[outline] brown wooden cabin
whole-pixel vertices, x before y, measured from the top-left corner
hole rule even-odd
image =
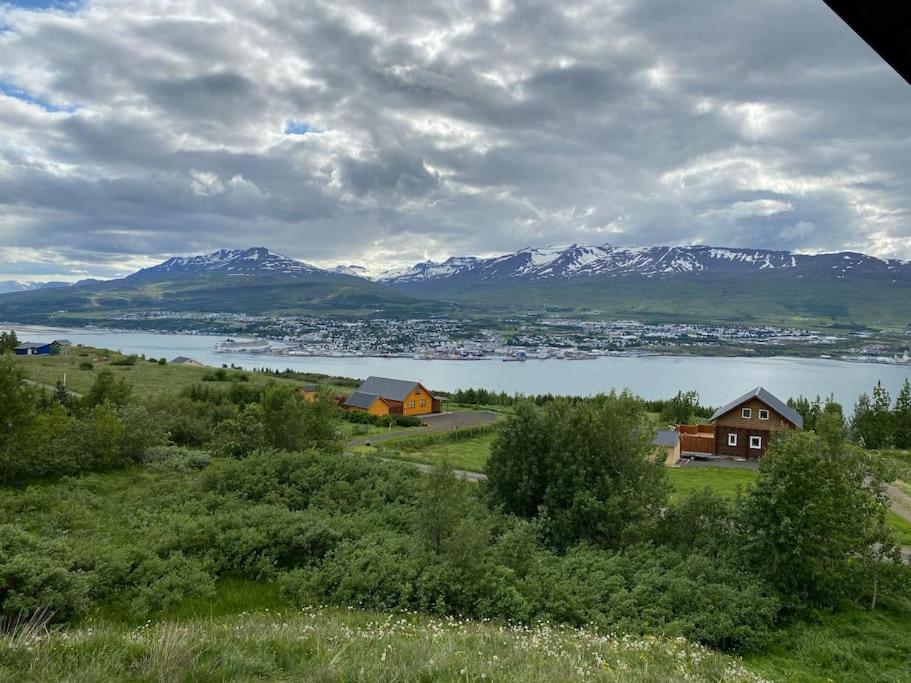
[[[795,410],[763,388],[756,388],[717,410],[710,418],[714,431],[714,455],[753,459],[757,459],[763,456],[775,432],[787,429],[800,429],[804,426],[802,416]]]
[[[434,396],[419,382],[370,376],[341,405],[346,409],[360,411],[379,416],[394,415],[417,416],[441,412],[441,400]]]

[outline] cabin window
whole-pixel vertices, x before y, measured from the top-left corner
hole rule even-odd
[[[762,438],[759,436],[750,436],[749,444],[751,449],[762,449]]]
[[[414,408],[415,406],[415,401],[413,400],[411,401],[409,401],[408,406],[410,408]]]
[[[419,406],[421,407],[425,407],[426,405],[426,401],[423,399],[422,398],[419,402]]]
[[[752,413],[751,408],[742,408],[742,418],[745,419],[749,419],[752,417]]]
[[[761,420],[768,420],[769,418],[769,411],[765,409],[760,409],[758,413],[758,418]]]
[[[729,433],[728,436],[728,446],[737,446],[738,437],[736,433]]]

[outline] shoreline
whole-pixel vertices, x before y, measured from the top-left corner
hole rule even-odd
[[[829,355],[795,355],[792,350],[785,353],[691,353],[678,349],[671,351],[650,350],[634,351],[617,351],[572,358],[562,358],[558,356],[537,357],[531,356],[521,361],[508,356],[496,355],[463,358],[457,357],[424,357],[420,352],[396,354],[368,353],[354,353],[300,354],[263,352],[255,353],[236,351],[214,351],[214,343],[212,351],[222,356],[259,357],[272,359],[291,358],[296,360],[315,359],[403,359],[427,362],[441,361],[455,362],[500,361],[521,364],[537,361],[590,361],[605,358],[639,358],[660,357],[684,359],[741,359],[746,360],[769,359],[838,361],[843,363],[911,368],[911,361],[901,362],[879,357],[864,358]],[[1,321],[0,330],[36,330],[38,334],[45,334],[51,331],[99,334],[147,334],[165,337],[184,336],[198,338],[209,337],[222,340],[229,336],[241,340],[260,340],[276,342],[280,340],[252,335],[229,335],[195,331],[143,330],[109,327],[71,327]]]
[[[237,356],[246,358],[259,357],[272,359],[291,358],[298,360],[313,358],[323,359],[330,358],[353,359],[361,358],[384,359],[402,359],[426,362],[440,361],[453,362],[501,361],[521,364],[547,360],[558,361],[590,361],[602,358],[660,358],[697,359],[728,358],[748,360],[771,359],[794,360],[822,360],[865,365],[881,365],[900,368],[904,367],[911,368],[911,362],[899,362],[883,358],[851,358],[823,355],[797,355],[790,353],[688,353],[679,349],[674,351],[616,351],[575,358],[561,358],[557,356],[538,357],[530,356],[523,362],[508,356],[494,355],[463,358],[452,357],[426,358],[419,353],[403,354],[359,353],[298,354],[265,352],[257,353],[226,351],[214,351],[214,343],[212,351],[226,357]],[[126,334],[148,334],[165,337],[182,336],[201,338],[209,337],[222,340],[229,336],[242,340],[252,340],[279,341],[253,335],[234,335],[216,334],[208,332],[159,330],[138,330],[113,327],[67,327],[55,325],[41,325],[1,321],[0,330],[40,330],[42,335],[52,331],[115,335]]]

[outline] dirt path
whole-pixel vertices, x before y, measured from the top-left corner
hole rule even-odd
[[[43,383],[28,379],[24,379],[24,382],[31,385],[51,391],[56,391],[56,386],[54,385]],[[74,391],[70,389],[66,389],[68,393],[78,398],[83,396],[83,394]]]
[[[892,502],[892,508],[898,516],[911,524],[911,496],[909,496],[897,487],[890,484],[887,488],[887,492]]]

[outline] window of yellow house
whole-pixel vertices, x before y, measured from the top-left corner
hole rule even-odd
[[[415,406],[415,401],[413,400],[411,401],[409,401],[408,406],[410,408],[414,408]]]
[[[425,407],[426,405],[426,400],[422,399],[419,402],[419,406],[421,407]]]

